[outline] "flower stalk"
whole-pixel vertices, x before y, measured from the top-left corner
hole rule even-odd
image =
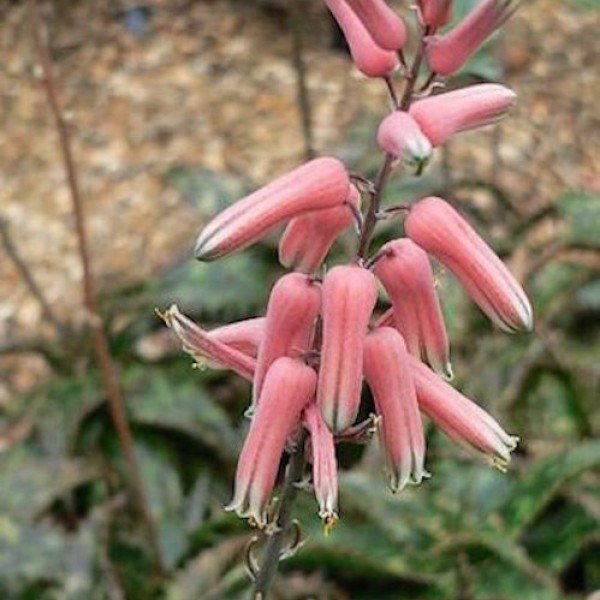
[[[452,270],[475,301],[503,330],[527,331],[533,322],[530,306],[522,288],[491,249],[456,211],[440,198],[428,198],[401,205],[382,206],[387,183],[396,170],[408,168],[420,176],[436,149],[457,133],[498,122],[514,103],[515,93],[498,84],[479,85],[434,96],[439,77],[428,62],[420,73],[433,35],[451,18],[452,0],[423,0],[417,3],[418,37],[412,62],[405,56],[405,22],[382,0],[324,0],[346,36],[355,67],[365,75],[382,81],[388,92],[390,111],[378,128],[377,141],[383,153],[375,182],[351,171],[334,157],[314,159],[230,206],[207,225],[198,238],[195,257],[207,262],[247,247],[280,225],[286,228],[279,245],[280,263],[296,272],[282,276],[273,289],[258,336],[246,323],[224,332],[233,344],[206,344],[207,332],[197,336],[199,353],[253,380],[250,428],[239,460],[231,508],[260,528],[266,541],[260,562],[252,556],[260,537],[254,536],[246,554],[253,585],[252,599],[266,600],[280,560],[294,551],[300,539],[297,528],[293,549],[283,549],[292,524],[292,506],[298,491],[311,478],[306,462],[312,462],[312,481],[320,517],[324,520],[326,533],[338,516],[337,442],[365,444],[377,430],[392,492],[399,492],[409,483],[419,484],[429,475],[425,469],[425,441],[420,414],[427,414],[451,439],[476,451],[501,468],[507,466],[517,438],[506,433],[490,414],[450,386],[450,348],[430,259],[435,258]],[[337,237],[354,222],[357,230],[356,253],[345,263],[328,268],[326,261]],[[378,221],[402,216],[407,236],[393,239],[374,252],[370,251]],[[289,457],[276,509],[268,508],[284,451]],[[359,423],[365,380],[377,413]],[[393,308],[377,318],[374,313],[380,282]],[[453,44],[476,46],[455,32],[449,37]],[[405,82],[401,95],[395,90],[397,75]],[[483,0],[489,4],[509,0]],[[477,41],[483,29],[477,25]]]

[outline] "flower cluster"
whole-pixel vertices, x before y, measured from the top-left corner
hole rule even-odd
[[[515,10],[512,0],[484,0],[452,30],[440,36],[436,31],[451,19],[452,0],[419,0],[417,4],[419,44],[412,67],[408,67],[403,49],[408,36],[406,23],[381,0],[325,0],[345,34],[356,66],[367,76],[386,78],[393,110],[380,124],[376,139],[384,154],[383,166],[376,183],[349,173],[343,162],[331,157],[313,159],[232,205],[208,223],[197,240],[195,256],[207,262],[242,250],[282,225],[286,226],[278,247],[281,265],[294,270],[282,276],[272,288],[264,316],[206,331],[171,306],[164,317],[190,353],[217,366],[229,368],[252,383],[252,398],[247,414],[251,423],[239,460],[231,509],[264,527],[268,520],[268,509],[283,452],[300,444],[312,466],[312,479],[321,517],[330,522],[337,518],[337,441],[358,439],[369,427],[357,422],[365,381],[375,406],[376,423],[391,489],[396,492],[427,477],[422,412],[455,441],[470,446],[501,468],[506,466],[516,442],[490,415],[447,383],[452,377],[450,346],[430,261],[430,256],[452,272],[484,313],[503,331],[530,331],[533,325],[532,308],[521,286],[489,246],[450,204],[438,196],[420,199],[398,211],[379,207],[386,177],[392,169],[403,166],[421,172],[435,149],[459,132],[491,124],[504,117],[515,101],[515,93],[501,85],[487,83],[431,96],[431,81],[455,73],[478,47]],[[359,235],[358,252],[347,263],[325,269],[326,258],[338,235],[355,225]],[[387,242],[373,254],[367,254],[377,220],[405,213],[404,236]],[[398,102],[391,76],[398,71],[405,81],[402,99]],[[430,68],[426,82],[418,91],[415,86],[423,58]],[[392,307],[381,314],[376,307],[381,286]]]

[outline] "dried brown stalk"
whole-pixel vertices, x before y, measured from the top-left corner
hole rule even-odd
[[[80,192],[75,162],[72,154],[69,133],[59,104],[49,47],[42,33],[42,25],[37,6],[36,0],[28,0],[28,14],[36,55],[41,67],[42,79],[47,101],[54,118],[71,199],[76,231],[78,249],[83,271],[83,302],[87,313],[93,348],[99,368],[108,403],[110,415],[118,437],[126,463],[129,484],[138,509],[146,527],[152,551],[155,557],[159,574],[163,574],[163,569],[157,533],[148,505],[141,476],[141,472],[131,429],[126,417],[124,400],[120,389],[116,367],[111,356],[105,327],[98,310],[96,289],[88,243],[83,201]]]

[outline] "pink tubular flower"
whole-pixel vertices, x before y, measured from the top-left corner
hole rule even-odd
[[[226,510],[235,510],[239,516],[253,518],[257,525],[262,526],[266,525],[266,507],[276,479],[279,463],[289,434],[298,423],[302,409],[314,396],[316,381],[316,375],[313,369],[296,359],[282,357],[273,363],[267,374],[256,413],[253,418],[239,458],[236,474],[234,497]]]
[[[328,425],[334,433],[339,433],[349,427],[355,420],[361,398],[363,355],[363,345],[370,317],[377,299],[377,286],[375,278],[370,271],[356,265],[343,265],[332,268],[324,278],[322,293],[322,315],[323,337],[317,396],[317,402]]]
[[[211,338],[210,334],[202,329],[190,319],[181,313],[176,305],[172,305],[163,316],[166,323],[175,333],[182,342],[184,350],[190,354],[196,359],[209,359],[235,372],[249,381],[253,380],[256,364],[254,359],[239,351],[215,339]]]
[[[218,215],[204,228],[196,242],[195,255],[198,260],[209,261],[226,255],[252,244],[281,223],[304,212],[330,208],[343,204],[348,194],[349,176],[343,164],[335,158],[326,157],[312,160],[235,203]]]
[[[355,65],[363,74],[369,77],[387,77],[397,68],[399,63],[396,53],[382,48],[377,45],[359,18],[346,2],[346,0],[324,0],[343,32],[349,47]]]
[[[434,31],[446,24],[450,21],[452,14],[452,8],[453,0],[417,0],[417,4],[422,22],[430,31]]]
[[[262,339],[265,325],[265,318],[260,317],[240,321],[228,324],[209,331],[209,337],[251,357],[256,358],[259,346]]]
[[[394,493],[400,491],[409,482],[420,483],[426,473],[424,469],[425,442],[409,360],[409,355],[401,335],[394,328],[382,327],[368,334],[364,346],[364,376],[372,392],[377,412],[381,419],[379,427],[381,443],[386,456],[390,480],[390,487]]]
[[[319,313],[321,302],[320,284],[304,274],[290,273],[280,278],[272,289],[267,307],[263,338],[258,350],[253,388],[252,406],[250,412],[255,408],[261,393],[264,379],[272,363],[281,356],[298,356],[307,351],[314,322]]]
[[[450,438],[459,443],[465,443],[487,456],[493,465],[504,470],[510,461],[510,453],[516,446],[519,438],[507,434],[495,420],[485,411],[441,379],[419,360],[411,357],[411,368],[416,390],[419,406]]]
[[[405,229],[409,237],[429,253],[433,255],[452,271],[482,310],[498,327],[507,332],[524,331],[531,331],[533,327],[533,315],[531,306],[527,297],[521,286],[494,252],[463,218],[446,201],[436,197],[429,197],[413,205],[405,222]]]
[[[444,35],[427,38],[426,55],[428,63],[432,71],[443,76],[448,76],[457,72],[488,37],[506,21],[518,7],[518,0],[482,0],[475,7],[456,27]]]
[[[516,94],[506,87],[498,84],[478,84],[420,100],[414,103],[409,110],[409,114],[413,117],[434,147],[440,146],[456,133],[493,124],[501,120],[516,102]]]
[[[310,213],[294,218],[287,226],[279,244],[279,259],[282,265],[286,267],[294,266],[295,270],[306,273],[311,273],[318,269],[323,262],[337,237],[352,224],[354,218],[349,203],[357,207],[360,205],[360,195],[355,186],[351,184],[346,204],[340,206]]]
[[[311,403],[304,410],[303,422],[310,434],[310,445],[313,469],[313,482],[315,493],[319,506],[319,515],[325,522],[326,526],[331,524],[337,520],[338,488],[337,465],[334,438],[323,419],[317,404]]]
[[[395,111],[388,115],[380,124],[377,135],[377,143],[383,151],[402,161],[409,166],[421,171],[429,160],[432,152],[432,147],[430,142],[411,115],[403,111]]]
[[[401,17],[397,14],[388,6],[384,0],[347,0],[347,2],[358,17],[366,29],[377,45],[385,50],[396,51],[402,48],[406,42],[407,32],[405,24]]]
[[[376,262],[374,272],[384,286],[392,302],[394,324],[403,337],[412,355],[418,357],[423,356],[434,369],[450,379],[452,375],[449,357],[449,342],[437,294],[435,290],[433,273],[426,253],[410,239],[404,238],[386,243],[380,250],[381,257]]]

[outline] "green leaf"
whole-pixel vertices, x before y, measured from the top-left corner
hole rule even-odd
[[[157,527],[162,560],[167,568],[171,569],[183,555],[187,548],[185,521],[183,512],[184,498],[180,477],[174,465],[164,450],[158,445],[151,446],[139,441],[136,445],[142,474],[143,483],[150,507],[150,511]]]
[[[166,596],[168,600],[188,600],[194,598],[225,598],[222,588],[223,578],[228,568],[234,566],[242,560],[243,549],[248,540],[247,536],[226,539],[212,548],[206,549],[195,558],[188,562],[185,567],[176,573],[168,588]]]
[[[571,502],[560,500],[555,502],[544,511],[528,529],[521,541],[534,561],[545,568],[557,573],[562,572],[576,556],[585,543],[588,536],[593,536],[598,524],[595,519],[579,506]]]
[[[558,200],[557,206],[567,226],[566,238],[573,243],[596,248],[600,248],[600,237],[598,233],[600,229],[600,195],[595,195],[572,192]]]
[[[202,385],[199,377],[190,365],[188,369],[160,367],[152,368],[147,367],[130,370],[127,377],[129,393],[128,407],[133,419],[137,423],[163,430],[171,430],[191,437],[206,446],[226,464],[235,461],[239,448],[239,439],[236,430],[232,427],[224,410],[214,401]],[[182,355],[181,362],[188,361],[187,357]],[[189,373],[188,377],[182,377],[182,373]]]
[[[600,462],[600,440],[587,442],[549,456],[539,461],[523,474],[522,479],[515,485],[510,499],[502,509],[502,513],[508,533],[513,537],[519,535],[523,530],[541,511],[553,498],[563,484],[587,470],[596,467]]]
[[[26,447],[17,447],[4,455],[0,477],[0,489],[9,493],[0,493],[0,514],[10,515],[12,519],[23,522],[35,519],[55,501],[76,487],[93,479],[96,471],[83,461],[47,458],[38,455]]]
[[[156,306],[163,308],[173,303],[177,303],[183,312],[200,315],[204,318],[226,318],[250,315],[254,316],[262,312],[268,295],[271,265],[263,259],[257,249],[225,258],[216,263],[200,263],[190,260],[172,271],[160,281],[156,290],[151,292]]]
[[[211,171],[194,165],[178,165],[170,169],[166,175],[166,183],[176,188],[188,202],[198,207],[202,215],[206,218],[210,218],[241,197],[245,191],[245,186],[239,178],[227,173]]]

